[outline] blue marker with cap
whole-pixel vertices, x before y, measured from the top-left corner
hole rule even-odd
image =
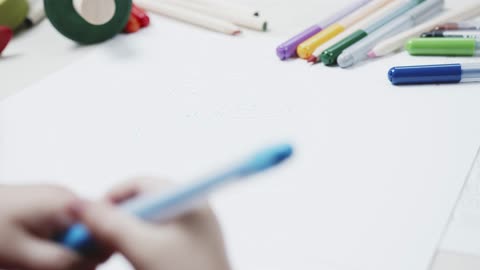
[[[191,210],[198,206],[211,193],[220,187],[238,180],[267,170],[281,163],[290,157],[293,152],[292,146],[288,144],[283,144],[265,149],[255,154],[238,165],[218,174],[218,175],[169,190],[156,195],[144,196],[130,200],[119,206],[124,210],[142,219],[149,221],[164,222]],[[58,242],[71,249],[84,254],[94,252],[96,246],[94,240],[86,227],[82,224],[75,224],[67,230],[65,234],[58,238]]]
[[[419,84],[438,84],[453,83],[476,82],[480,82],[480,63],[472,63],[470,64],[456,64],[434,65],[412,66],[394,67],[389,70],[388,77],[392,84],[396,85]]]

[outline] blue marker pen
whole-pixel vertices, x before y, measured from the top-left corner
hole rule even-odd
[[[285,144],[268,148],[255,154],[237,166],[229,169],[215,176],[172,189],[161,193],[149,196],[144,196],[130,200],[119,206],[124,210],[135,215],[140,218],[149,221],[163,222],[169,220],[186,212],[198,206],[198,204],[205,200],[208,195],[220,187],[238,180],[269,169],[281,163],[290,157],[293,152],[292,146]],[[96,245],[87,228],[82,224],[75,224],[63,235],[57,239],[58,242],[71,249],[84,254],[94,253]]]
[[[414,66],[393,67],[389,70],[388,75],[390,82],[395,85],[418,84],[434,84],[453,83],[476,82],[480,82],[480,63],[472,63],[470,64],[454,64],[436,65]]]

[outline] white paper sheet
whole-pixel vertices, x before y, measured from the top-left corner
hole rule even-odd
[[[212,200],[224,228],[232,262],[236,269],[424,270],[429,263],[479,143],[480,92],[477,85],[406,87],[392,87],[386,79],[387,68],[396,65],[433,62],[431,58],[413,58],[400,54],[349,70],[310,66],[301,61],[279,62],[274,55],[274,47],[285,38],[252,33],[236,38],[207,32],[163,19],[154,19],[152,27],[132,36],[123,36],[102,45],[90,56],[14,96],[0,102],[0,181],[7,183],[23,183],[45,181],[64,184],[89,197],[98,197],[111,186],[131,176],[142,174],[163,176],[176,181],[184,181],[208,172],[267,143],[289,141],[296,145],[296,157],[285,166],[218,194]],[[105,269],[121,269],[118,265],[107,265]],[[448,59],[434,59],[438,62],[452,61]]]
[[[468,179],[462,191],[460,200],[458,202],[449,224],[448,228],[440,246],[444,250],[459,252],[471,255],[480,255],[480,151],[473,163]]]

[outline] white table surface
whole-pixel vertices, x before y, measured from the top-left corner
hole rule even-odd
[[[95,46],[81,47],[64,38],[53,29],[53,27],[46,20],[27,32],[20,33],[11,43],[0,59],[0,101],[20,91],[26,87],[59,70],[88,54]],[[287,33],[293,33],[299,29],[318,20],[318,16],[315,7],[320,8],[325,7],[327,1],[312,1],[304,0],[300,1],[280,0],[262,0],[257,3],[272,19],[273,30],[268,35],[283,35]],[[470,255],[458,253],[454,251],[440,250],[432,264],[432,269],[438,270],[457,269],[455,270],[480,269],[480,258]],[[475,1],[451,1],[447,1],[447,7]],[[350,2],[344,0],[336,2]]]

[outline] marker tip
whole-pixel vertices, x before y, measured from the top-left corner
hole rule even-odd
[[[310,56],[307,60],[308,63],[316,63],[317,61],[317,57],[316,57],[312,55],[313,56]]]

